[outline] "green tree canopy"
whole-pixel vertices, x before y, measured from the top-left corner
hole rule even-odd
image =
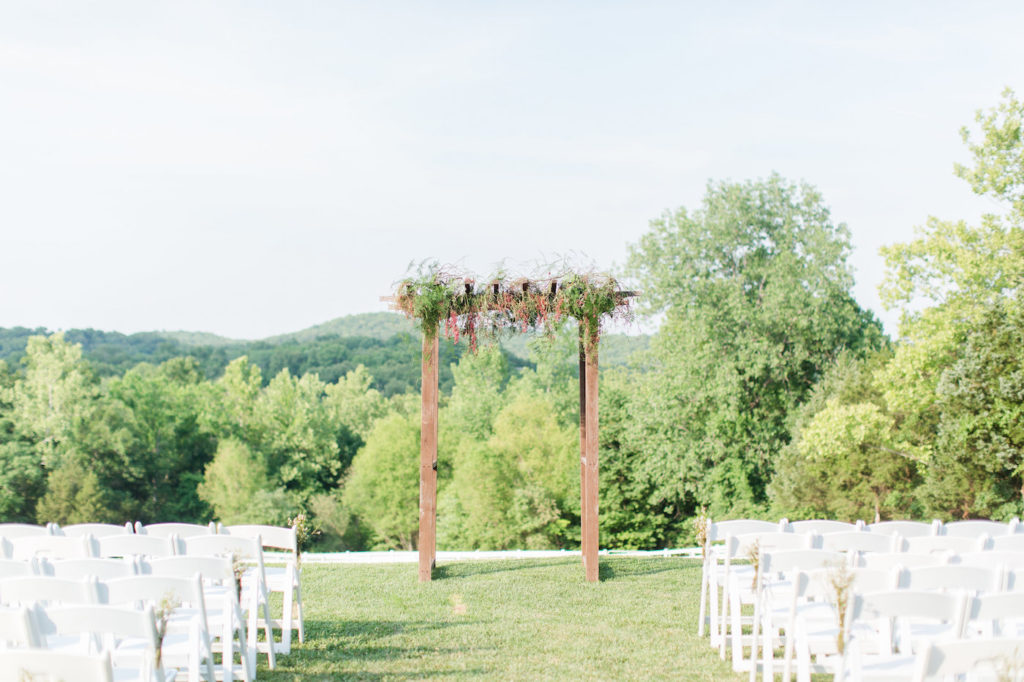
[[[645,374],[630,411],[636,421],[634,436],[645,448],[639,472],[655,485],[655,499],[689,511],[704,503],[715,513],[755,513],[766,501],[766,490],[778,452],[789,441],[788,415],[805,397],[835,357],[846,348],[860,352],[882,344],[880,325],[851,297],[852,276],[846,260],[850,247],[847,226],[834,223],[818,191],[805,183],[790,183],[775,174],[763,181],[709,183],[702,205],[694,211],[682,208],[651,222],[651,229],[631,250],[629,266],[639,280],[650,311],[667,315],[643,367]]]

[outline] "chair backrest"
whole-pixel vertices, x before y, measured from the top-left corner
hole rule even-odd
[[[994,638],[985,640],[929,641],[916,658],[912,682],[923,682],[956,679],[965,674],[981,674],[982,677],[971,676],[970,679],[1013,680],[1020,679],[1020,672],[1024,667],[1024,638]]]
[[[262,564],[262,543],[259,537],[246,537],[235,535],[210,535],[206,536],[198,536],[182,539],[185,547],[185,556],[234,556],[244,561]]]
[[[816,547],[821,536],[810,534],[797,534],[778,531],[774,532],[759,532],[740,535],[731,535],[727,537],[727,559],[744,559],[749,558],[754,546],[761,550],[811,549]]]
[[[943,535],[950,537],[960,537],[977,538],[984,534],[993,537],[1010,534],[1012,530],[1009,524],[1005,523],[988,520],[963,520],[944,524],[943,529]]]
[[[212,522],[206,525],[189,523],[159,523],[144,525],[140,522],[136,522],[135,527],[136,534],[145,535],[151,535],[161,537],[169,537],[173,535],[179,538],[185,538],[200,535],[216,534],[216,525]]]
[[[911,622],[929,621],[949,625],[948,635],[954,637],[962,637],[965,625],[968,596],[964,593],[925,592],[913,590],[894,590],[890,591],[860,594],[854,593],[851,609],[851,630],[855,630],[852,624],[874,620],[893,625],[897,628],[905,627]],[[909,636],[904,636],[901,641],[909,643]]]
[[[860,530],[863,526],[859,521],[857,524],[827,519],[810,519],[812,520],[790,521],[789,526],[790,532],[799,533],[808,533],[823,534],[837,532],[848,532]]]
[[[176,544],[174,536],[168,537],[124,534],[103,537],[98,540],[100,557],[156,557],[173,556],[176,551]]]
[[[0,682],[23,682],[28,679],[37,682],[66,682],[72,680],[76,682],[113,682],[113,674],[109,652],[94,656],[41,649],[12,649],[0,652]]]
[[[962,553],[985,550],[988,538],[987,534],[977,537],[951,536],[932,536],[910,537],[905,539],[903,551],[912,554],[923,554],[939,552]]]
[[[882,592],[897,589],[901,572],[899,568],[884,569],[880,568],[853,568],[850,572],[853,578],[852,588],[854,592],[861,593]]]
[[[898,567],[909,568],[919,566],[930,566],[948,563],[949,556],[941,553],[929,554],[911,554],[903,552],[880,552],[876,553],[863,553],[858,556],[857,567],[889,570]]]
[[[158,666],[156,653],[160,645],[154,608],[149,604],[140,609],[106,605],[88,605],[41,608],[36,610],[36,621],[40,636],[65,637],[71,635],[91,635],[114,646],[120,641],[130,640],[134,648],[141,644],[143,649],[141,680],[164,680],[162,666]]]
[[[1003,586],[1003,570],[1001,566],[974,566],[958,564],[941,565],[906,568],[902,571],[899,580],[899,588],[921,591],[941,590],[941,591],[964,590],[986,592],[1000,592]]]
[[[845,564],[846,558],[843,554],[834,551],[819,549],[798,549],[794,550],[762,550],[759,565],[762,575],[766,576],[776,574],[791,574],[797,571],[811,571],[821,569],[827,569]]]
[[[233,525],[220,528],[222,534],[261,539],[262,547],[286,551],[293,554],[297,552],[297,535],[294,527],[282,527],[263,525]]]
[[[228,582],[233,583],[234,575],[231,559],[223,556],[197,556],[193,555],[151,559],[140,564],[142,573],[150,575],[180,577],[191,578],[198,575],[206,582],[224,584]]]
[[[11,577],[16,577],[34,575],[35,573],[33,562],[29,561],[6,559],[0,559],[0,579]]]
[[[971,600],[969,607],[968,622],[986,626],[984,629],[996,635],[1013,635],[1017,634],[1012,627],[1004,629],[1005,625],[1019,624],[1024,618],[1024,592],[1004,592],[998,593],[981,594]]]
[[[10,647],[36,647],[40,645],[32,619],[31,614],[27,606],[17,607],[0,607],[0,650]]]
[[[12,559],[30,559],[36,557],[43,557],[51,559],[78,558],[97,556],[97,549],[96,540],[88,535],[81,537],[68,537],[43,535],[10,538]]]
[[[1024,534],[1007,534],[1009,535],[993,536],[991,541],[992,551],[1020,552],[1024,558]]]
[[[785,530],[783,524],[760,520],[742,519],[711,522],[708,531],[708,542],[724,541],[727,536],[734,535],[743,535],[753,533],[767,533]]]
[[[111,535],[134,534],[134,528],[131,523],[126,523],[122,525],[102,523],[83,523],[64,526],[54,525],[52,529],[55,535],[61,535],[69,537],[80,537],[89,534],[96,538],[99,538]]]
[[[99,603],[122,606],[135,606],[149,604],[157,608],[165,598],[170,598],[185,606],[201,610],[205,617],[205,605],[201,583],[198,575],[186,578],[180,577],[145,575],[139,575],[130,577],[113,579],[99,582],[98,587]]]
[[[51,531],[49,527],[31,524],[15,523],[0,523],[0,536],[10,539],[16,538],[33,536],[50,535]]]
[[[45,576],[10,577],[0,581],[0,603],[10,605],[30,605],[34,603],[55,604],[97,604],[97,587],[95,579],[72,580]]]
[[[898,535],[873,534],[869,532],[854,531],[850,532],[835,532],[822,535],[822,548],[836,551],[883,552],[892,552],[897,551],[900,543]]]
[[[949,563],[956,564],[991,567],[997,565],[1003,566],[1006,570],[1019,569],[1024,569],[1024,552],[992,551],[971,552],[951,556]]]
[[[930,523],[904,520],[893,520],[869,524],[865,529],[872,533],[892,535],[897,534],[905,538],[923,536],[940,535],[942,526],[941,521],[935,520]]]
[[[44,574],[60,578],[73,579],[80,579],[92,576],[99,580],[105,580],[131,576],[137,572],[133,561],[125,559],[105,558],[86,558],[84,559],[70,559],[50,561],[45,561],[40,565]]]

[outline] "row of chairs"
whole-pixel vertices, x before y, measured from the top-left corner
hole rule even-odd
[[[100,581],[95,578],[76,580],[35,576],[0,579],[0,639],[19,649],[41,648],[60,654],[109,655],[119,677],[153,680],[174,679],[177,668],[182,668],[188,680],[230,680],[239,676],[246,680],[255,679],[254,630],[249,630],[240,604],[248,602],[244,594],[239,601],[231,561],[223,557],[156,559],[147,574]],[[40,671],[30,667],[20,672],[36,674]],[[220,653],[220,661],[216,663],[214,653]],[[157,609],[166,611],[159,619]],[[76,675],[64,679],[81,679]],[[5,673],[19,672],[8,668]]]
[[[706,624],[710,624],[712,641],[725,659],[727,644],[732,644],[734,669],[749,667],[753,676],[757,658],[745,659],[742,654],[744,642],[755,643],[742,634],[740,611],[743,605],[756,602],[752,585],[757,561],[746,562],[760,551],[797,550],[824,552],[831,560],[878,569],[891,569],[895,566],[956,562],[988,565],[1003,562],[1014,568],[1024,568],[1024,535],[1016,536],[1017,523],[1001,524],[982,521],[948,525],[945,530],[940,523],[890,522],[869,526],[822,520],[776,524],[762,521],[740,520],[709,525],[705,547],[698,631],[703,635]],[[1015,573],[1009,570],[985,583],[987,589],[1006,589],[1015,579]],[[995,549],[982,555],[969,553]],[[1016,583],[1024,586],[1024,577]]]
[[[156,535],[165,537],[174,534],[181,536],[186,536],[201,533],[214,534],[218,533],[218,524],[212,522],[208,524],[180,523],[175,522],[146,524],[138,521],[134,523],[128,522],[122,525],[106,523],[82,523],[63,526],[56,523],[49,523],[42,525],[19,523],[0,523],[0,536],[15,537],[46,535],[63,536],[76,536],[91,535],[95,537],[122,534],[139,534]]]
[[[166,557],[189,554],[186,544],[199,537],[239,537],[259,540],[261,562],[263,549],[275,552],[265,569],[267,590],[282,594],[283,606],[281,617],[270,619],[268,627],[280,631],[280,637],[260,645],[282,655],[289,654],[294,631],[300,643],[305,641],[304,619],[302,603],[301,576],[298,565],[298,547],[295,529],[261,525],[238,525],[166,523],[144,525],[127,523],[122,526],[114,524],[80,524],[64,527],[53,524],[34,526],[26,524],[0,524],[0,558],[28,561],[44,558],[54,560],[81,559],[96,557]],[[202,541],[216,545],[219,541]]]
[[[1016,518],[1005,524],[981,519],[944,524],[937,520],[930,523],[910,521],[887,521],[868,525],[861,522],[851,523],[822,519],[790,522],[784,518],[778,523],[759,520],[739,519],[708,524],[703,549],[704,560],[698,621],[698,633],[703,637],[707,624],[711,625],[712,644],[719,644],[718,632],[725,621],[718,619],[728,602],[718,600],[718,589],[725,589],[724,573],[728,572],[730,562],[747,558],[749,543],[734,544],[725,541],[731,537],[786,533],[772,542],[780,548],[818,547],[840,551],[930,553],[934,552],[963,553],[984,550],[1007,552],[1024,551],[1023,527]]]
[[[844,569],[843,555],[825,550],[785,550],[760,553],[755,580],[749,587],[754,605],[749,665],[750,681],[754,681],[760,663],[766,681],[774,679],[773,652],[780,645],[784,647],[783,679],[790,680],[792,660],[795,654],[798,681],[809,682],[811,673],[833,673],[838,680],[871,680],[880,679],[933,680],[952,673],[971,672],[983,663],[960,652],[955,655],[944,649],[946,641],[967,639],[984,649],[996,638],[1011,638],[1019,656],[1024,655],[1024,592],[1001,592],[1003,567],[947,565],[889,571],[874,569]],[[951,656],[958,658],[961,668],[953,669]],[[839,611],[844,605],[844,628],[840,624]]]

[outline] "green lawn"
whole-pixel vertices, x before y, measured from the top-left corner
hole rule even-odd
[[[700,570],[697,560],[676,558],[615,558],[602,558],[600,584],[585,584],[579,559],[475,561],[438,566],[433,583],[418,584],[415,564],[339,565],[308,564],[302,569],[306,618],[306,642],[278,661],[277,671],[267,671],[262,657],[259,678],[266,681],[334,679],[608,679],[741,680],[696,633]]]

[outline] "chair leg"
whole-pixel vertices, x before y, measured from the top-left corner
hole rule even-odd
[[[698,636],[703,637],[705,630],[705,620],[707,608],[707,602],[709,598],[708,589],[709,578],[707,557],[705,558],[702,569],[701,586],[698,625]]]
[[[304,620],[303,607],[301,593],[301,579],[297,573],[294,586],[295,600],[297,607],[297,623],[299,644],[304,643]]]
[[[293,597],[294,581],[288,576],[289,583],[283,594],[283,603],[281,629],[280,652],[285,655],[289,654],[291,644],[293,624]]]

